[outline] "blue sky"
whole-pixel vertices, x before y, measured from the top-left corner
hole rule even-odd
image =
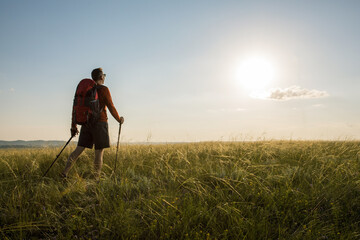
[[[178,141],[284,139],[360,139],[360,112],[358,108],[360,80],[360,13],[360,1],[354,1],[132,1],[0,1],[0,107],[2,111],[0,122],[0,139],[7,140],[59,139],[66,140],[69,136],[72,101],[76,85],[82,78],[89,77],[93,68],[102,67],[107,74],[105,85],[109,87],[118,112],[126,118],[122,131],[122,141]],[[268,62],[276,73],[270,83],[265,87],[260,80],[257,89],[248,89],[248,82],[253,80],[237,76],[240,66],[255,56]],[[111,139],[116,142],[117,128],[116,121],[108,113]],[[256,66],[257,71],[266,73],[262,66]],[[253,93],[260,90],[264,92],[261,97]]]

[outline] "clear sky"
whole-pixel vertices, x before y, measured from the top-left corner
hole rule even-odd
[[[0,0],[0,140],[68,140],[73,97],[76,86],[81,79],[89,77],[93,68],[102,67],[107,75],[105,85],[109,87],[116,109],[126,119],[122,131],[122,141],[169,141],[242,140],[271,139],[360,139],[360,93],[360,1],[305,0],[301,1],[213,1],[209,0],[153,1],[35,0],[30,1]],[[111,142],[116,143],[118,126],[108,111]]]

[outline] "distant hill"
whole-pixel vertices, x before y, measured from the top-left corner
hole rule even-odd
[[[59,141],[55,140],[49,141],[42,140],[26,141],[21,140],[11,141],[6,141],[0,140],[0,148],[32,148],[51,147],[57,147],[62,146],[67,142],[65,141]]]

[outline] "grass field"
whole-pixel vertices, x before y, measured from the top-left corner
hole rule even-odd
[[[73,147],[66,149],[45,178],[40,178],[61,148],[0,150],[0,239],[177,239],[360,239],[360,142],[350,141],[326,142],[294,141],[264,141],[260,142],[220,142],[154,145],[121,145],[116,172],[112,175],[116,148],[105,150],[102,178],[99,184],[92,179],[93,150],[86,150],[71,170],[68,182],[61,181],[59,175]]]

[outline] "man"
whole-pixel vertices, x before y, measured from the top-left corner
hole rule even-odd
[[[103,153],[105,148],[109,148],[110,144],[107,119],[106,107],[108,107],[111,114],[121,125],[124,121],[124,117],[120,117],[115,107],[114,107],[109,89],[103,85],[105,80],[106,75],[101,68],[96,68],[91,72],[92,79],[96,82],[97,86],[97,93],[98,91],[100,109],[102,109],[99,120],[97,121],[95,125],[90,127],[85,125],[81,127],[78,145],[74,151],[70,155],[64,170],[61,174],[62,178],[66,178],[68,173],[76,160],[84,150],[86,148],[92,149],[95,144],[94,178],[98,180],[99,179],[103,162]],[[74,137],[78,132],[74,117],[72,121],[71,133]]]

